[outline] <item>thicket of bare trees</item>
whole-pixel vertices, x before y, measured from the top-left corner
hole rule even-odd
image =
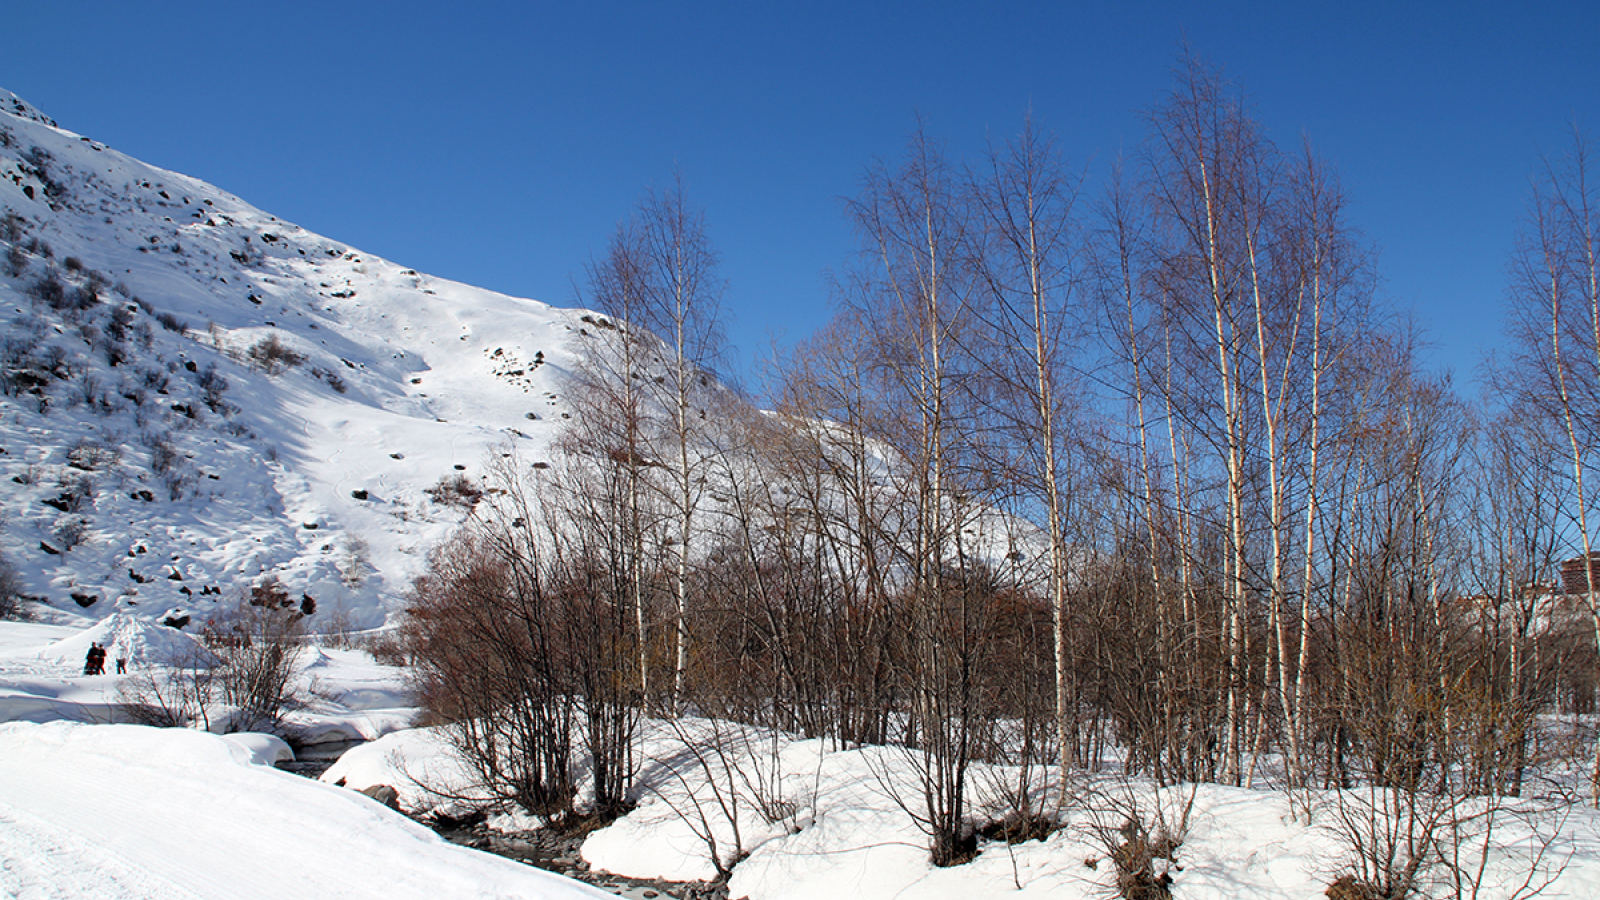
[[[898,162],[872,167],[848,209],[863,251],[834,278],[837,319],[781,361],[769,413],[758,413],[714,379],[720,282],[703,217],[677,185],[646,198],[589,271],[589,301],[607,314],[573,394],[581,405],[560,461],[537,469],[507,455],[462,536],[436,553],[417,587],[410,632],[425,698],[491,784],[532,812],[564,813],[573,802],[569,730],[581,731],[607,811],[628,803],[633,728],[644,711],[712,716],[856,743],[901,745],[922,791],[901,801],[926,830],[935,864],[960,863],[974,847],[973,761],[1020,763],[1019,782],[1003,787],[1021,834],[1056,811],[1037,802],[1047,777],[1067,804],[1074,773],[1115,763],[1164,784],[1203,781],[1281,786],[1311,816],[1310,788],[1368,786],[1414,818],[1437,807],[1419,797],[1518,796],[1554,750],[1535,718],[1562,697],[1588,705],[1600,609],[1592,579],[1582,608],[1591,637],[1579,643],[1541,581],[1566,554],[1591,552],[1595,396],[1600,384],[1600,290],[1583,146],[1541,181],[1514,285],[1528,336],[1516,361],[1519,417],[1482,414],[1417,362],[1414,336],[1374,304],[1373,256],[1351,222],[1336,173],[1307,146],[1279,147],[1264,134],[1239,92],[1198,61],[1184,62],[1173,90],[1147,113],[1149,136],[1094,199],[1033,124],[967,166],[919,129]],[[1347,877],[1382,891],[1441,861],[1433,837],[1410,835],[1433,855],[1398,873],[1353,865]]]

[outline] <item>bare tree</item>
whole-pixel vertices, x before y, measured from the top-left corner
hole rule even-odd
[[[902,168],[874,167],[850,210],[867,248],[858,292],[859,320],[870,329],[877,389],[891,399],[881,438],[897,452],[891,470],[902,482],[907,539],[894,548],[905,575],[896,593],[904,598],[903,625],[910,648],[902,663],[910,705],[905,744],[918,748],[925,815],[919,817],[930,833],[933,863],[946,866],[967,857],[973,836],[966,815],[967,772],[972,758],[974,732],[983,715],[972,675],[982,648],[972,643],[985,612],[976,567],[966,535],[976,530],[975,503],[997,480],[976,451],[978,405],[971,400],[980,375],[959,337],[973,301],[972,271],[964,257],[970,245],[971,215],[962,200],[958,175],[926,133],[914,133]]]
[[[595,303],[610,316],[613,329],[602,330],[575,375],[576,428],[569,429],[561,443],[565,452],[614,463],[603,482],[611,489],[606,495],[616,502],[613,530],[618,563],[624,567],[618,583],[625,585],[634,620],[638,657],[635,667],[641,698],[653,696],[649,652],[652,630],[647,604],[648,573],[659,543],[655,538],[660,517],[647,478],[651,437],[659,427],[643,383],[659,347],[653,335],[633,323],[643,319],[648,265],[637,222],[630,220],[620,225],[611,239],[605,256],[588,267],[589,292]]]
[[[1068,602],[1072,555],[1071,524],[1077,492],[1072,436],[1075,426],[1066,334],[1082,331],[1074,264],[1079,240],[1073,215],[1077,191],[1050,139],[1037,133],[1029,119],[1020,134],[1001,148],[991,147],[972,191],[978,219],[972,256],[987,302],[978,307],[987,325],[984,337],[996,346],[980,349],[997,387],[994,397],[1009,438],[1002,450],[1009,458],[997,461],[1024,485],[1023,506],[1041,507],[1047,556],[1046,585],[1052,615],[1057,763],[1062,801],[1067,797],[1067,776],[1077,745],[1077,721],[1068,655]]]
[[[721,348],[720,300],[725,287],[716,272],[717,258],[706,230],[704,213],[687,201],[680,174],[669,191],[648,194],[637,209],[636,228],[640,283],[639,318],[629,323],[655,331],[666,343],[660,373],[648,380],[669,416],[659,451],[669,486],[663,491],[676,526],[672,541],[676,556],[673,579],[675,600],[673,680],[669,706],[679,709],[687,672],[690,637],[688,606],[696,534],[696,516],[702,503],[705,453],[701,444],[709,423],[707,406],[715,412],[717,385],[713,385],[711,371]]]
[[[1565,503],[1554,509],[1575,531],[1568,540],[1580,549],[1588,582],[1586,596],[1596,640],[1600,647],[1600,590],[1592,563],[1595,541],[1591,516],[1596,504],[1594,469],[1600,440],[1591,411],[1600,399],[1600,185],[1590,171],[1591,144],[1580,134],[1575,134],[1571,150],[1562,159],[1545,161],[1534,182],[1533,194],[1511,265],[1512,322],[1520,343],[1513,364],[1514,403],[1521,409],[1552,424],[1566,440],[1566,463],[1573,490]],[[1591,801],[1600,806],[1600,746],[1597,742],[1591,776]]]

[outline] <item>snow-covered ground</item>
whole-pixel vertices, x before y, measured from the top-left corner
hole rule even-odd
[[[1310,824],[1293,814],[1288,796],[1278,791],[1203,785],[1156,790],[1148,781],[1105,776],[1082,779],[1061,828],[1045,839],[1019,843],[981,842],[978,857],[963,865],[941,868],[930,865],[926,838],[912,815],[922,800],[905,750],[877,747],[849,749],[720,723],[691,720],[674,724],[646,723],[637,806],[630,814],[587,838],[582,854],[593,867],[639,878],[710,879],[715,875],[705,834],[711,833],[724,860],[734,863],[729,895],[757,900],[802,900],[821,897],[939,900],[976,897],[1101,898],[1115,896],[1115,870],[1108,843],[1134,810],[1151,826],[1159,819],[1186,823],[1169,873],[1174,897],[1211,900],[1321,897],[1349,860],[1347,846],[1339,838],[1340,811],[1363,811],[1369,797],[1361,792],[1322,792],[1304,799],[1313,808]],[[1479,898],[1511,898],[1531,875],[1547,897],[1600,897],[1600,818],[1591,808],[1528,806],[1526,816],[1505,809],[1497,815],[1493,846],[1482,859]],[[455,794],[469,781],[437,734],[407,730],[353,750],[323,777],[357,787],[386,783],[399,789],[403,803],[416,808],[460,805],[430,792],[419,780]],[[1017,776],[1016,769],[978,765],[971,781],[977,819],[999,809],[984,802]],[[724,768],[719,753],[702,753],[703,764],[685,751],[687,741],[730,748],[734,767]],[[1432,898],[1455,895],[1442,868],[1427,878]],[[1459,842],[1475,868],[1477,843]],[[727,810],[734,810],[739,826],[737,839]],[[504,826],[526,824],[507,816]]]
[[[576,898],[610,896],[573,881],[482,852],[449,845],[429,830],[352,791],[329,786],[259,764],[249,750],[225,738],[187,730],[57,722],[0,724],[0,896],[35,899],[161,900],[311,897],[381,897],[387,900],[461,898]]]

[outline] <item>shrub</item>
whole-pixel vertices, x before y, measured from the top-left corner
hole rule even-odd
[[[156,315],[156,319],[162,327],[170,332],[176,333],[180,335],[185,335],[189,330],[189,326],[172,313],[168,312],[161,312]]]
[[[20,574],[6,556],[0,553],[0,619],[14,619],[20,617],[23,585]]]
[[[67,464],[71,467],[87,473],[103,469],[115,464],[121,455],[118,449],[84,439],[77,442],[67,451]]]
[[[178,466],[182,458],[172,444],[167,434],[156,434],[146,433],[143,437],[143,441],[151,452],[150,470],[157,475],[164,475],[173,470]]]
[[[424,491],[434,503],[470,511],[484,494],[468,475],[457,473],[441,477],[434,486]]]
[[[54,160],[49,151],[37,146],[33,146],[22,154],[23,166],[24,171],[39,179],[43,184],[46,197],[58,198],[65,195],[65,186],[56,179],[51,171]]]
[[[199,373],[198,383],[203,393],[203,400],[212,411],[221,414],[224,410],[223,395],[229,387],[227,379],[218,372],[216,367],[213,363]]]
[[[94,481],[86,474],[70,472],[64,474],[57,480],[61,493],[50,505],[63,512],[77,512],[83,508],[84,503],[93,499],[95,492]]]
[[[78,397],[88,408],[92,409],[96,406],[101,394],[101,386],[99,380],[95,377],[93,372],[85,368],[81,372],[77,385],[77,391]]]
[[[66,286],[54,268],[47,268],[46,272],[35,281],[30,290],[33,296],[53,309],[59,310],[66,306],[67,300],[67,293]]]
[[[26,270],[28,262],[27,254],[18,246],[14,244],[7,249],[5,267],[6,274],[10,277],[17,278]]]
[[[0,221],[0,238],[13,244],[17,244],[21,242],[27,231],[27,224],[25,218],[14,212],[8,212]]]
[[[88,522],[82,516],[71,516],[60,522],[54,530],[53,535],[59,547],[64,551],[68,551],[83,543],[88,535]]]
[[[412,663],[405,644],[395,635],[391,633],[370,635],[359,645],[370,654],[376,663],[397,667],[405,667]]]
[[[0,338],[0,391],[7,395],[16,396],[27,390],[39,388],[48,382],[49,375],[41,370],[40,364],[32,356],[37,344],[37,336],[24,332],[16,335]]]
[[[133,311],[125,306],[117,306],[112,312],[105,326],[106,334],[118,342],[126,340],[130,328],[133,324],[135,319]]]
[[[363,581],[369,566],[370,548],[367,542],[359,535],[347,535],[344,542],[343,553],[338,566],[342,582],[350,588],[358,587]]]
[[[321,367],[311,369],[312,376],[323,381],[338,394],[345,394],[348,388],[347,384],[338,373]]]
[[[1176,860],[1176,853],[1180,842],[1161,831],[1152,834],[1138,817],[1129,817],[1120,830],[1122,842],[1114,847],[1111,856],[1117,875],[1117,889],[1120,896],[1129,900],[1170,900],[1172,879],[1168,870]]]
[[[294,687],[303,628],[299,611],[256,607],[240,602],[235,608],[206,622],[201,634],[206,647],[164,670],[136,672],[119,686],[119,710],[136,722],[162,727],[197,727],[224,732],[265,731],[287,736],[282,714],[304,702]]]
[[[100,303],[100,297],[93,285],[84,285],[76,288],[71,292],[66,302],[66,308],[73,311],[82,311],[92,308]]]
[[[248,348],[246,355],[252,364],[271,375],[279,374],[287,369],[295,367],[304,362],[306,357],[283,343],[276,333],[271,333]]]
[[[269,577],[252,588],[250,602],[241,605],[226,618],[209,621],[204,631],[206,643],[226,659],[220,677],[223,700],[237,711],[231,730],[256,730],[283,733],[282,713],[301,702],[293,690],[301,639],[304,633],[303,616],[298,610],[280,606],[257,605],[254,598],[266,585],[283,593],[277,582]]]
[[[542,602],[553,594],[521,588],[511,563],[496,555],[492,545],[464,534],[430,554],[430,570],[415,583],[406,629],[407,647],[417,662],[415,674],[420,703],[444,727],[443,733],[490,796],[514,804],[526,813],[554,819],[571,810],[575,789],[572,761],[576,689],[564,667],[549,652],[563,623]]]

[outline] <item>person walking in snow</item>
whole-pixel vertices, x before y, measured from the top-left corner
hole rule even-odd
[[[105,651],[98,643],[92,643],[87,653],[84,674],[89,675],[98,675],[103,674]]]
[[[94,668],[97,654],[98,644],[92,643],[87,653],[85,663],[83,675],[94,675]]]

